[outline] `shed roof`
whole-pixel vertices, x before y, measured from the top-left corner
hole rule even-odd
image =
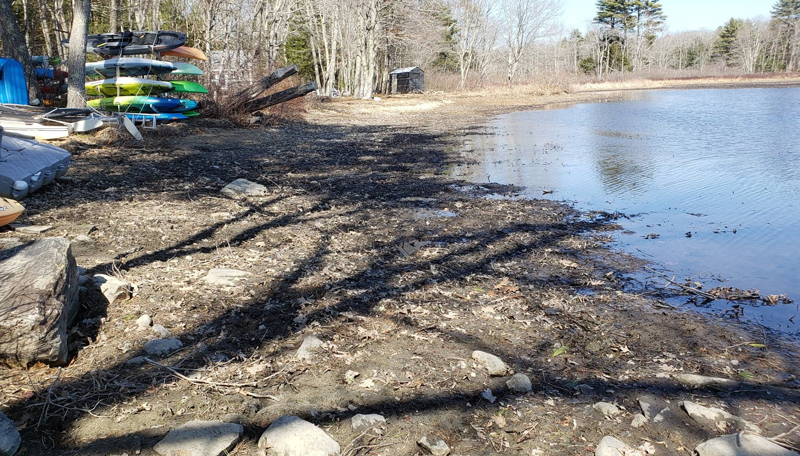
[[[404,68],[400,68],[396,69],[389,74],[394,74],[409,73],[413,71],[414,70],[419,70],[419,71],[424,73],[424,71],[418,67],[408,67]]]

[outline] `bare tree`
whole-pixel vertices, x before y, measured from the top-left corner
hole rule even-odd
[[[527,47],[537,39],[547,35],[551,32],[561,11],[561,3],[556,0],[506,0],[503,4],[503,10],[506,22],[506,40],[508,55],[507,79],[508,87],[512,86],[521,58]]]
[[[450,10],[457,22],[454,36],[455,42],[455,49],[459,65],[460,77],[459,88],[463,91],[471,68],[475,62],[480,45],[486,42],[489,22],[494,4],[492,0],[452,0],[450,4]]]
[[[756,20],[745,20],[739,29],[736,38],[735,45],[737,49],[738,61],[741,68],[748,73],[752,73],[756,72],[761,54],[765,45],[765,39],[768,22],[760,19]]]

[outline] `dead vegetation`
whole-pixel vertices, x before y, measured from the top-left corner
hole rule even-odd
[[[676,310],[652,298],[625,277],[643,263],[607,250],[605,232],[616,229],[611,214],[586,217],[554,202],[502,199],[517,189],[450,181],[446,170],[459,159],[448,146],[453,134],[481,134],[471,123],[488,113],[511,107],[434,97],[389,99],[387,103],[339,102],[318,104],[305,122],[258,129],[229,129],[211,125],[172,127],[147,136],[144,145],[117,138],[82,138],[65,145],[76,154],[70,182],[57,183],[27,201],[26,222],[54,224],[53,234],[72,238],[89,230],[93,242],[73,246],[79,264],[93,273],[114,273],[138,286],[134,299],[109,307],[88,303],[72,333],[73,362],[61,368],[35,366],[27,371],[0,370],[1,406],[23,431],[24,455],[152,453],[152,446],[171,428],[190,419],[220,419],[244,423],[247,437],[232,454],[256,454],[255,441],[266,426],[283,414],[295,414],[319,424],[340,443],[346,455],[413,455],[421,452],[415,442],[425,433],[444,439],[456,454],[585,454],[606,434],[622,435],[634,447],[650,442],[656,454],[689,454],[696,444],[721,431],[712,429],[630,428],[640,394],[654,394],[670,402],[690,398],[724,407],[760,425],[764,435],[798,447],[796,402],[747,388],[722,395],[712,389],[689,390],[674,379],[677,373],[693,373],[793,388],[797,386],[797,348],[766,332]],[[491,377],[470,358],[473,349],[495,354],[534,383],[531,395],[509,392],[505,377]],[[145,313],[183,342],[183,348],[158,359],[144,354],[143,344],[157,336],[135,323]],[[264,196],[235,200],[220,195],[223,185],[242,177],[268,186]],[[389,423],[371,431],[352,431],[348,418],[357,413],[381,413]],[[203,280],[211,268],[232,268],[249,273],[229,286],[212,285]],[[325,342],[308,360],[297,356],[297,347],[311,334]],[[614,419],[598,415],[590,405],[601,400],[615,402],[623,413]],[[439,104],[431,110],[394,110],[417,101]],[[539,104],[575,100],[569,97],[534,101]],[[18,235],[3,230],[2,239]]]

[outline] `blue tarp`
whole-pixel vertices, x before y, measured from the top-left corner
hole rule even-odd
[[[22,65],[18,62],[12,59],[0,58],[0,103],[11,104],[17,104],[28,105],[28,97],[26,81]]]

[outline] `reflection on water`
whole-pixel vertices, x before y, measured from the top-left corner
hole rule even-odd
[[[562,109],[511,114],[502,117],[486,128],[492,135],[478,134],[464,138],[464,155],[473,162],[453,170],[453,176],[479,182],[494,182],[524,186],[528,197],[543,197],[574,202],[579,209],[640,214],[622,224],[636,234],[617,234],[618,240],[627,250],[666,266],[679,276],[697,279],[724,278],[724,285],[747,289],[758,288],[762,294],[785,294],[800,302],[800,209],[800,88],[772,89],[702,90],[637,92],[634,99],[619,102],[584,104]],[[797,304],[766,308],[746,308],[745,315],[782,330],[800,333],[800,315]]]

